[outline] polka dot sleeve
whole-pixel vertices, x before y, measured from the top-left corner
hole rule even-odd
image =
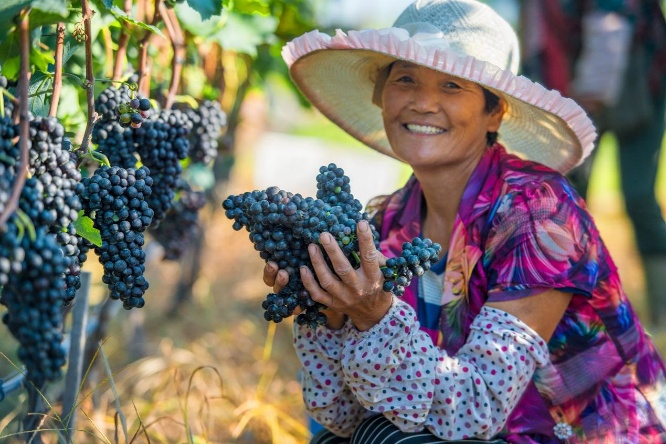
[[[474,437],[485,439],[494,437],[501,429],[526,388],[537,366],[545,365],[549,359],[546,344],[532,329],[514,316],[496,309],[485,306],[473,322],[466,342],[454,357],[435,347],[427,334],[421,331],[413,309],[402,301],[394,298],[394,304],[382,321],[366,332],[360,332],[348,324],[346,328],[348,332],[341,358],[345,381],[361,404],[370,411],[383,414],[405,432],[420,431],[425,426],[440,438],[450,440]]]
[[[340,358],[346,333],[345,329],[339,330],[332,330],[325,327],[320,327],[313,329],[294,323],[294,347],[302,365],[302,381],[303,397],[306,408],[312,417],[318,422],[337,435],[348,438],[361,421],[372,414],[360,405],[351,391],[344,381]]]

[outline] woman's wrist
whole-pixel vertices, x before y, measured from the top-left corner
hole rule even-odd
[[[323,313],[326,314],[328,320],[326,324],[326,327],[331,330],[339,330],[343,328],[347,320],[347,316],[344,314],[334,310],[322,310]]]
[[[351,320],[356,329],[363,332],[369,330],[380,322],[384,318],[391,308],[392,304],[392,297],[388,297],[382,301],[372,313],[355,315],[350,317]]]

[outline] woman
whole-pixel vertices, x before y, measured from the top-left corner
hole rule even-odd
[[[419,443],[474,439],[502,442],[663,442],[666,438],[666,396],[663,361],[639,323],[621,287],[617,271],[584,204],[562,174],[581,162],[591,152],[596,134],[590,120],[576,103],[515,74],[518,63],[517,39],[511,27],[486,6],[472,0],[418,0],[403,12],[391,29],[338,33],[332,38],[314,31],[291,42],[283,52],[293,79],[307,98],[335,123],[371,147],[410,164],[414,173],[405,186],[377,204],[373,221],[381,234],[381,252],[375,250],[368,225],[360,222],[357,232],[363,264],[355,271],[326,232],[319,239],[334,268],[329,270],[319,247],[311,245],[309,251],[316,277],[304,266],[301,278],[313,299],[328,306],[329,324],[313,330],[294,325],[295,348],[303,366],[303,392],[308,412],[328,429],[314,437],[313,443]],[[442,244],[445,257],[397,298],[383,291],[380,267],[388,256],[398,256],[402,243],[420,235]],[[277,290],[287,284],[288,274],[268,262],[263,280]]]

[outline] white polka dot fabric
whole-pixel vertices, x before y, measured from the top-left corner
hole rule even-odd
[[[494,437],[501,429],[526,388],[536,368],[545,365],[549,359],[546,343],[531,328],[510,314],[485,306],[473,322],[468,340],[454,357],[434,346],[427,334],[421,331],[413,308],[395,297],[393,305],[382,321],[366,332],[360,332],[349,322],[338,332],[321,327],[316,330],[294,325],[294,345],[303,366],[303,394],[307,409],[316,420],[339,436],[349,436],[362,420],[374,414],[381,413],[406,432],[421,431],[425,426],[436,435],[447,440],[475,437],[485,439]]]

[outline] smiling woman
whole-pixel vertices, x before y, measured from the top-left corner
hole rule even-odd
[[[576,103],[518,74],[518,42],[512,28],[489,7],[473,0],[417,0],[387,29],[339,32],[333,37],[315,31],[295,39],[282,50],[295,84],[323,114],[369,147],[409,164],[414,174],[401,189],[372,203],[373,221],[381,238],[379,251],[365,220],[356,226],[361,262],[356,270],[326,232],[308,250],[314,272],[302,266],[301,279],[312,299],[328,306],[328,324],[313,329],[294,324],[294,345],[303,369],[303,394],[307,409],[326,429],[314,437],[311,443],[400,444],[486,441],[519,443],[658,442],[666,441],[666,381],[663,361],[640,324],[621,285],[617,270],[584,203],[563,175],[592,152],[596,133],[589,118]],[[442,245],[446,254],[398,297],[383,291],[382,269],[388,257],[399,256],[404,242],[422,235]],[[277,292],[288,284],[288,273],[268,261],[263,278]]]
[[[415,170],[423,168],[431,169],[445,163],[456,169],[459,177],[462,172],[458,169],[461,162],[467,166],[469,176],[485,151],[488,133],[495,133],[499,128],[504,110],[502,105],[487,113],[486,98],[482,88],[477,83],[411,63],[401,61],[391,65],[382,93],[382,115],[387,138],[397,158],[409,164]]]

